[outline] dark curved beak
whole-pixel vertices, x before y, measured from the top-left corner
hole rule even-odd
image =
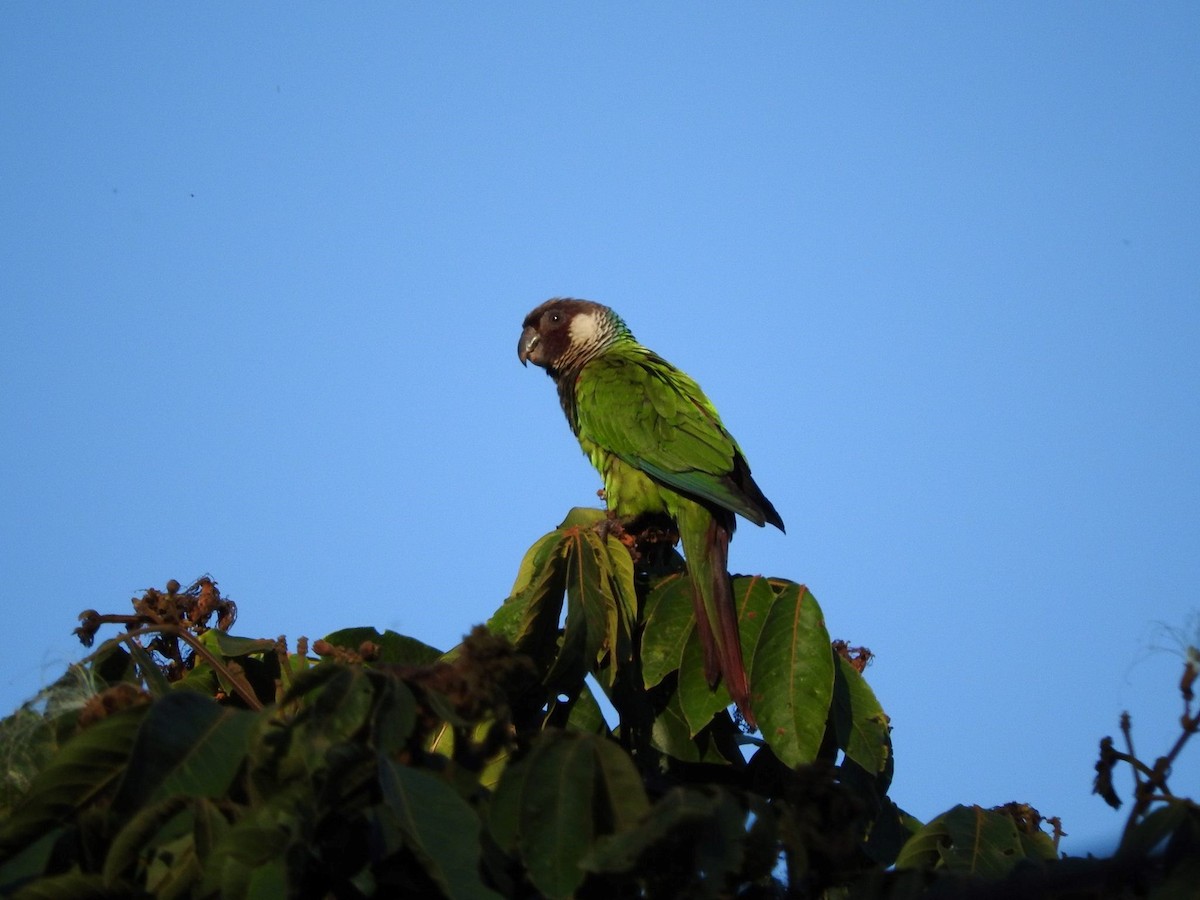
[[[522,365],[526,365],[539,342],[539,336],[536,330],[533,326],[527,326],[523,331],[518,342],[518,347],[517,349],[518,357]]]

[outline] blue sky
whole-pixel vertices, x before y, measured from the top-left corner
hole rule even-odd
[[[0,335],[0,580],[7,630],[0,662],[0,707],[13,708],[82,654],[70,633],[82,608],[122,611],[141,589],[211,573],[241,608],[237,634],[311,636],[366,623],[448,647],[505,598],[523,551],[574,506],[594,503],[598,480],[569,433],[549,381],[514,356],[522,317],[546,296],[569,294],[612,304],[641,339],[700,381],[741,443],[789,534],[743,526],[732,547],[731,567],[805,581],[822,604],[830,632],[878,654],[868,676],[895,726],[895,800],[923,819],[958,803],[1024,801],[1065,820],[1068,852],[1103,849],[1124,820],[1089,793],[1097,743],[1130,708],[1140,752],[1153,758],[1175,740],[1179,641],[1199,641],[1200,426],[1200,8],[1193,4],[456,4],[24,4],[0,8]],[[1179,767],[1177,789],[1196,793],[1199,747]]]

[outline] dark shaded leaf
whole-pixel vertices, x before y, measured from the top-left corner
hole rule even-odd
[[[548,731],[531,753],[530,766],[521,794],[518,835],[518,843],[532,883],[544,894],[553,898],[570,896],[583,880],[584,873],[578,864],[592,844],[596,822],[592,806],[595,790],[596,757],[584,735],[565,735]]]
[[[1119,852],[1127,857],[1139,857],[1148,855],[1152,852],[1180,827],[1187,815],[1187,806],[1182,802],[1171,802],[1160,806],[1149,813],[1123,836]]]
[[[219,828],[212,836],[218,838],[207,857],[196,895],[205,897],[218,894],[223,898],[288,897],[288,853],[307,837],[309,828],[317,817],[311,782],[298,780],[262,800],[221,834]]]
[[[132,888],[128,885],[106,885],[101,876],[74,871],[41,879],[23,888],[13,895],[13,900],[108,900],[112,898],[126,898],[132,895]]]
[[[1017,826],[1009,816],[975,806],[960,805],[932,820],[906,843],[896,859],[896,868],[943,869],[958,874],[995,878],[1005,875],[1020,860],[1027,857]]]
[[[703,755],[700,744],[707,743],[703,734],[694,738],[680,704],[679,694],[676,690],[672,695],[666,707],[655,717],[651,737],[652,746],[676,759],[688,762],[701,762]]]
[[[245,760],[251,733],[260,719],[257,714],[221,705],[210,699],[191,692],[176,692],[155,702],[142,722],[129,761],[128,771],[114,799],[114,809],[127,816],[144,805],[177,794],[218,798],[225,792]]]
[[[111,842],[102,871],[106,883],[115,884],[131,873],[146,848],[152,844],[160,829],[187,808],[190,799],[180,795],[173,795],[156,803],[147,805],[126,821]]]
[[[632,827],[648,810],[650,805],[646,795],[641,776],[635,767],[629,755],[615,742],[605,739],[597,739],[589,742],[596,756],[598,785],[607,797],[608,805],[604,818],[605,825],[617,831]]]
[[[402,681],[391,677],[377,680],[371,716],[371,731],[375,746],[380,752],[389,753],[399,750],[411,736],[417,721],[417,702],[410,688]]]
[[[511,854],[516,852],[520,825],[522,796],[526,779],[531,768],[532,753],[507,765],[502,774],[489,803],[487,817],[487,827],[497,845],[505,852]]]
[[[395,817],[405,843],[425,866],[427,874],[454,900],[491,900],[500,896],[482,883],[479,873],[479,819],[462,798],[444,782],[424,772],[397,764],[382,756],[379,762],[379,775],[383,798],[387,807]]]
[[[418,666],[431,664],[443,656],[441,651],[416,639],[390,630],[381,632],[372,627],[353,627],[336,631],[326,636],[324,640],[332,645],[357,652],[364,643],[373,643],[380,653],[371,661],[383,663]]]
[[[728,895],[726,878],[742,869],[746,839],[746,811],[729,792],[721,789],[700,790],[673,787],[637,826],[597,842],[595,848],[581,863],[589,872],[636,873],[643,880],[660,883],[664,877],[679,879],[669,882],[670,896],[712,898]]]
[[[69,826],[61,826],[47,831],[20,851],[6,859],[0,866],[0,896],[8,896],[22,884],[43,874],[58,841],[70,832]]]
[[[142,705],[125,709],[98,722],[66,743],[35,778],[23,800],[0,825],[0,857],[10,852],[40,837],[44,830],[64,821],[113,787],[124,773],[142,719],[150,707]]]

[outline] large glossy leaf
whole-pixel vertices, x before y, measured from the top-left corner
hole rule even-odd
[[[665,676],[679,668],[684,646],[690,633],[694,615],[690,581],[685,574],[676,574],[659,581],[650,592],[646,600],[641,646],[642,677],[645,687],[650,688],[660,683]]]
[[[40,837],[44,830],[64,821],[113,787],[124,772],[142,719],[149,709],[149,705],[140,705],[118,712],[93,725],[66,743],[34,779],[24,799],[0,825],[0,857]]]
[[[491,900],[500,896],[481,883],[479,872],[479,819],[462,798],[444,782],[427,773],[398,764],[382,756],[379,762],[379,776],[384,802],[393,815],[407,846],[424,866],[428,874],[452,900]]]
[[[804,586],[789,582],[773,582],[776,597],[767,616],[754,652],[751,670],[752,699],[762,734],[778,757],[788,766],[810,763],[815,759],[824,734],[833,693],[834,672],[833,657],[822,613],[814,597]]]
[[[733,578],[731,582],[732,595],[737,608],[739,624],[739,633],[744,657],[748,664],[752,659],[770,610],[775,601],[775,594],[772,589],[770,581],[762,576],[739,576]]]
[[[713,716],[724,711],[732,702],[722,681],[714,688],[710,688],[704,671],[703,652],[697,630],[694,624],[684,648],[678,675],[677,690],[681,710],[688,724],[690,735],[695,736],[712,721]]]
[[[126,816],[144,805],[174,795],[217,797],[223,795],[245,760],[251,734],[259,719],[257,714],[221,705],[210,699],[191,692],[176,692],[155,702],[141,724],[125,776],[114,800],[114,809]]]
[[[873,692],[863,677],[848,660],[834,653],[836,667],[832,708],[832,717],[839,745],[848,757],[869,773],[880,774],[887,770],[891,751],[890,731],[887,718]]]
[[[896,868],[945,869],[955,873],[991,878],[1003,876],[1019,861],[1028,855],[1014,820],[1003,813],[974,806],[960,805],[933,819],[909,839],[896,859]],[[1040,848],[1034,855],[1043,858]]]
[[[720,684],[715,690],[709,688],[703,669],[703,654],[694,625],[694,611],[690,582],[685,575],[672,575],[659,582],[647,600],[646,622],[642,642],[643,679],[647,688],[655,685],[672,670],[680,668],[677,689],[681,697],[681,709],[693,735],[703,729],[714,715],[732,704],[727,692]],[[732,594],[739,616],[739,637],[748,667],[776,596],[768,581],[760,576],[740,576],[732,579]],[[752,680],[752,695],[756,688]]]

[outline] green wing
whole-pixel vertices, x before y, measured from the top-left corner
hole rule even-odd
[[[576,385],[576,411],[579,434],[666,485],[682,493],[719,505],[762,525],[764,512],[734,483],[735,460],[741,457],[740,449],[695,381],[644,347],[634,345],[627,348],[616,348],[585,365]]]

